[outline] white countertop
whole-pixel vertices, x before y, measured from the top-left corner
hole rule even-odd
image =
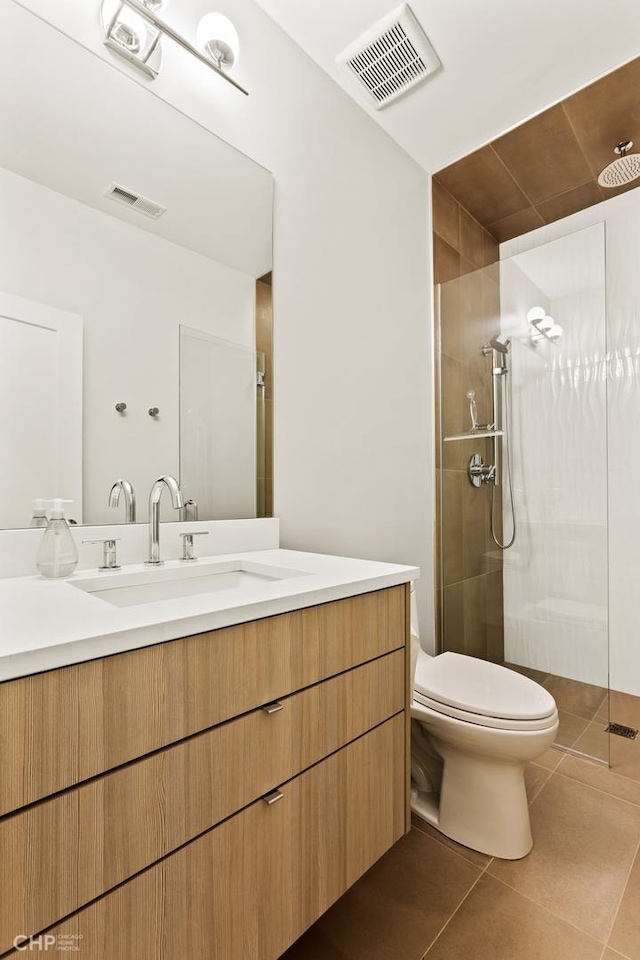
[[[95,595],[77,588],[72,583],[104,575],[82,570],[65,579],[47,580],[39,576],[0,579],[0,681],[6,680],[191,635],[402,584],[419,577],[419,569],[414,567],[278,549],[206,557],[196,562],[204,573],[208,565],[230,560],[241,560],[291,569],[301,573],[284,579],[264,581],[238,595],[232,589],[117,608]],[[116,587],[119,578],[149,570],[143,564],[126,566],[107,575]],[[179,561],[167,561],[162,570],[184,567]]]

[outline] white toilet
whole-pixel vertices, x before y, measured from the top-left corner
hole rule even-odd
[[[411,805],[414,812],[450,838],[473,849],[504,859],[520,859],[528,853],[533,844],[524,779],[524,766],[539,756],[553,743],[558,727],[558,715],[555,701],[546,689],[530,679],[499,665],[449,651],[433,658],[418,650],[411,712],[412,720],[412,780]]]

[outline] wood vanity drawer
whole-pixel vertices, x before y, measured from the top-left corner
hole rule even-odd
[[[400,714],[281,787],[282,799],[268,807],[262,799],[47,932],[54,936],[79,938],[81,960],[189,960],[200,956],[212,960],[275,960],[299,936],[404,833],[404,767],[405,718]]]
[[[0,954],[10,948],[17,932],[35,934],[138,872],[405,708],[405,654],[401,649],[281,700],[282,709],[269,714],[262,710],[254,711],[10,816],[0,821]]]
[[[75,784],[249,710],[404,646],[406,630],[404,585],[103,658],[0,684],[0,815]]]

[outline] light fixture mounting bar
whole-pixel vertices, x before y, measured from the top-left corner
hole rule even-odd
[[[156,15],[152,10],[139,0],[122,0],[122,3],[142,17],[162,34],[170,39],[211,69],[224,80],[248,97],[248,91],[219,68],[216,63],[199,50]]]

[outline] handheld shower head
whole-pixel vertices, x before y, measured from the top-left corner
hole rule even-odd
[[[512,340],[504,335],[498,335],[490,340],[490,347],[502,354],[508,354],[511,341]]]

